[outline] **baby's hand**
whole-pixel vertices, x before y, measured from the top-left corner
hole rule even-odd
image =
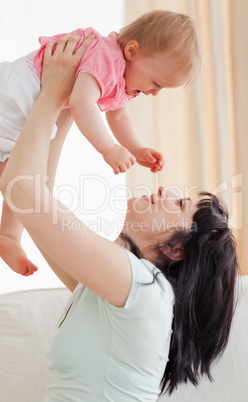
[[[119,145],[115,144],[113,148],[107,153],[102,155],[105,161],[105,162],[109,164],[113,169],[114,173],[117,174],[121,172],[126,172],[136,161],[136,159],[126,148]]]
[[[164,159],[162,154],[154,150],[154,149],[142,147],[137,150],[135,154],[136,161],[141,165],[150,168],[151,172],[157,172],[163,169],[164,165]]]

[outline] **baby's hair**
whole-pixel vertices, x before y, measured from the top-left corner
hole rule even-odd
[[[187,72],[187,85],[193,82],[197,77],[200,71],[201,65],[201,53],[198,35],[194,22],[189,16],[165,10],[155,10],[143,15],[125,27],[121,29],[117,40],[123,52],[129,40],[136,40],[139,45],[141,53],[145,56],[153,56],[162,52],[168,52],[175,60],[179,69]]]

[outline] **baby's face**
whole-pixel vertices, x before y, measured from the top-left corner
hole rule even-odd
[[[150,57],[144,56],[138,50],[135,55],[126,60],[126,67],[124,76],[126,81],[126,92],[130,95],[135,95],[141,92],[147,95],[151,94],[156,96],[161,89],[166,88],[172,88],[184,85],[187,81],[187,77],[185,72],[177,69],[176,64],[172,57],[167,53],[158,54]]]

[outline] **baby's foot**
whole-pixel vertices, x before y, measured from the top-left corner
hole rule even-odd
[[[9,237],[0,234],[0,256],[11,269],[17,273],[26,276],[32,275],[38,269],[27,257],[19,242],[14,240]]]

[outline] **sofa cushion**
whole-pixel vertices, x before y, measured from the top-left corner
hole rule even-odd
[[[70,294],[66,288],[51,289],[23,291],[6,294],[0,296],[0,402],[42,402],[49,379],[49,374],[43,355],[44,347],[47,337],[54,327]]]

